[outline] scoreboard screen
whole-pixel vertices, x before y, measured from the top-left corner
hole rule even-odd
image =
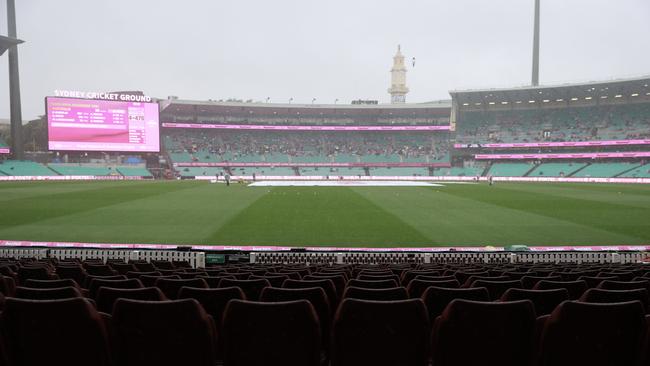
[[[46,97],[46,104],[48,127],[48,144],[50,150],[79,151],[149,152],[160,152],[159,124],[159,109],[157,103],[68,98],[52,97]]]

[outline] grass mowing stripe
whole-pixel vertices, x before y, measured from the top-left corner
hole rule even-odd
[[[225,225],[213,234],[211,241],[216,244],[294,245],[299,246],[396,246],[428,243],[428,239],[412,228],[347,187],[279,187],[273,189],[246,209],[241,212]]]
[[[262,195],[265,191],[248,189],[242,186],[233,186],[227,189],[221,185],[213,185],[206,182],[177,182],[186,189],[170,191],[157,195],[95,208],[91,210],[54,218],[0,231],[0,238],[40,240],[97,242],[139,243],[192,244],[212,244],[206,240],[216,228],[221,226],[232,216]]]
[[[155,182],[141,182],[124,185],[120,182],[115,182],[110,185],[88,185],[94,188],[85,190],[51,194],[46,196],[29,197],[3,202],[3,209],[10,214],[0,216],[0,229],[32,223],[53,218],[91,210],[101,207],[158,195],[177,190],[190,188],[191,186],[173,182],[162,184]],[[104,223],[110,226],[110,221]]]
[[[379,188],[361,189],[358,192],[402,219],[431,239],[432,243],[445,246],[526,244],[531,245],[584,245],[596,240],[600,244],[628,241],[638,242],[638,239],[535,214],[501,207],[446,193],[450,189],[457,189],[450,186],[436,188],[400,189]],[[485,191],[487,187],[473,185],[463,187],[460,191],[471,190]]]
[[[626,236],[632,240],[636,239],[643,243],[647,243],[650,239],[650,227],[647,223],[650,216],[650,207],[635,207],[615,203],[598,201],[554,195],[538,190],[524,191],[512,189],[513,184],[497,184],[492,187],[484,186],[480,189],[472,190],[459,190],[453,187],[445,192],[501,207],[517,210],[566,221]]]

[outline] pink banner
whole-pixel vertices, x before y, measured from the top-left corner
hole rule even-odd
[[[0,148],[0,154],[10,154],[10,149],[8,148]]]
[[[475,159],[480,160],[515,160],[538,159],[592,159],[615,158],[643,158],[650,157],[650,151],[645,152],[627,152],[605,153],[559,153],[525,154],[480,154],[474,155]]]
[[[454,144],[454,148],[458,149],[467,148],[523,148],[546,147],[568,147],[603,146],[615,146],[638,145],[650,145],[650,139],[639,139],[635,140],[615,140],[593,141],[558,142],[543,142],[521,143],[497,143],[475,144]]]
[[[202,162],[188,163],[181,162],[177,163],[172,163],[174,167],[246,167],[451,167],[450,163],[283,163],[247,162],[243,163],[231,162]]]
[[[247,125],[225,124],[203,124],[175,123],[163,122],[161,127],[172,128],[216,129],[247,130],[274,130],[297,131],[450,131],[450,125],[440,126],[299,126],[277,125]]]
[[[0,181],[55,181],[78,180],[142,180],[145,178],[141,176],[0,176]]]
[[[42,242],[11,240],[0,240],[0,247],[38,247],[61,248],[88,248],[111,249],[164,249],[175,250],[180,245],[166,244],[132,244],[65,242]],[[469,246],[465,247],[406,247],[390,248],[368,247],[306,247],[306,251],[323,252],[331,251],[342,252],[350,251],[355,252],[361,251],[366,252],[447,252],[452,250],[456,252],[505,252],[504,247],[492,247]],[[532,252],[538,251],[542,252],[553,251],[645,251],[650,250],[650,246],[635,246],[625,245],[603,246],[537,246],[527,247]],[[243,251],[247,252],[264,251],[289,251],[294,247],[280,246],[260,246],[184,245],[196,250],[229,251]],[[526,252],[517,252],[523,254]]]

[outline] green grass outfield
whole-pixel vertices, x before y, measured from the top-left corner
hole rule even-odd
[[[347,246],[395,247],[400,246],[446,246],[523,244],[532,245],[631,245],[650,244],[650,186],[634,185],[557,184],[503,183],[490,187],[484,184],[446,184],[441,187],[248,187],[236,184],[231,186],[194,181],[145,182],[141,181],[98,182],[25,182],[0,184],[0,240],[63,241],[81,242],[240,245]]]

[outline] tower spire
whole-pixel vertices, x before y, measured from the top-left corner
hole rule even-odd
[[[398,44],[397,52],[393,58],[393,66],[391,70],[391,86],[388,90],[388,92],[391,96],[391,103],[396,104],[401,103],[405,103],[405,97],[409,90],[406,84],[406,73],[407,71],[404,62],[404,57],[401,52],[401,45]]]

